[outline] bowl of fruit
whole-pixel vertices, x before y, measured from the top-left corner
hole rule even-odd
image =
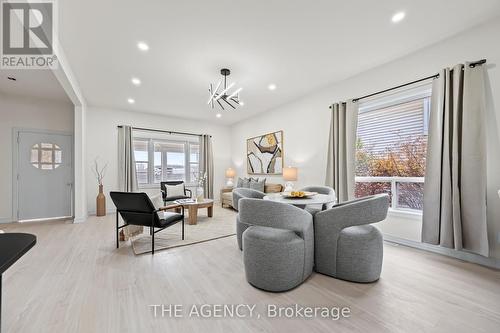
[[[287,192],[282,192],[281,195],[286,198],[301,199],[309,198],[317,194],[317,192],[299,191],[289,191]]]

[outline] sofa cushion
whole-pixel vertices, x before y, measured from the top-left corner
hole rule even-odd
[[[237,183],[237,188],[249,188],[250,179],[248,178],[240,178],[239,176]]]
[[[270,184],[265,184],[264,189],[264,193],[278,193],[282,191],[282,186],[281,184],[277,184],[269,183]],[[224,192],[221,194],[221,198],[224,202],[232,205],[233,199],[232,195],[232,191],[230,192]],[[238,187],[237,185],[236,188]]]
[[[257,190],[261,192],[264,192],[265,190],[265,184],[266,180],[267,179],[263,178],[260,180],[251,178],[251,180],[249,184],[249,188]]]

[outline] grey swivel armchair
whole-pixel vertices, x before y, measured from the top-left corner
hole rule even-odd
[[[316,192],[320,194],[329,195],[335,197],[335,201],[321,205],[307,205],[305,208],[308,212],[314,215],[318,212],[331,208],[335,204],[336,200],[336,194],[334,189],[330,187],[326,186],[308,186],[301,189],[301,191],[303,191]]]
[[[239,217],[241,222],[249,226],[243,233],[243,257],[247,281],[254,286],[264,290],[277,292],[291,289],[301,284],[312,273],[314,257],[314,236],[312,215],[301,209],[287,204],[271,201],[248,198],[242,198],[239,204]]]
[[[265,193],[253,189],[245,188],[235,188],[233,191],[233,207],[238,211],[239,200],[243,198],[249,198],[262,199],[265,195]],[[242,250],[242,234],[249,226],[241,222],[238,214],[236,218],[236,225],[237,241],[239,249]]]
[[[233,197],[233,205],[234,209],[238,211],[239,209],[238,204],[240,199],[243,198],[251,198],[262,199],[266,194],[257,190],[252,189],[248,188],[235,188],[232,193]]]
[[[389,205],[389,197],[385,194],[380,194],[342,203],[328,210],[316,213],[314,217],[315,245],[315,270],[320,273],[328,275],[345,280],[366,283],[378,280],[381,272],[383,257],[383,237],[379,230],[368,224],[379,222],[386,218]]]

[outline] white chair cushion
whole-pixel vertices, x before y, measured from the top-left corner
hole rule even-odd
[[[163,201],[162,194],[160,191],[160,193],[152,195],[149,196],[151,201],[153,204],[155,208],[156,209],[160,209],[158,208],[164,207],[164,203]]]
[[[177,185],[166,185],[166,193],[167,197],[172,197],[185,196],[185,189],[184,184],[181,184]]]

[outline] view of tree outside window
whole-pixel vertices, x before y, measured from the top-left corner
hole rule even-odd
[[[423,207],[423,192],[427,143],[428,118],[430,107],[430,89],[413,97],[397,98],[388,103],[381,103],[382,106],[360,107],[358,122],[356,158],[356,185],[355,192],[356,198],[380,193],[386,193],[390,196],[392,209],[415,211],[421,211]]]

